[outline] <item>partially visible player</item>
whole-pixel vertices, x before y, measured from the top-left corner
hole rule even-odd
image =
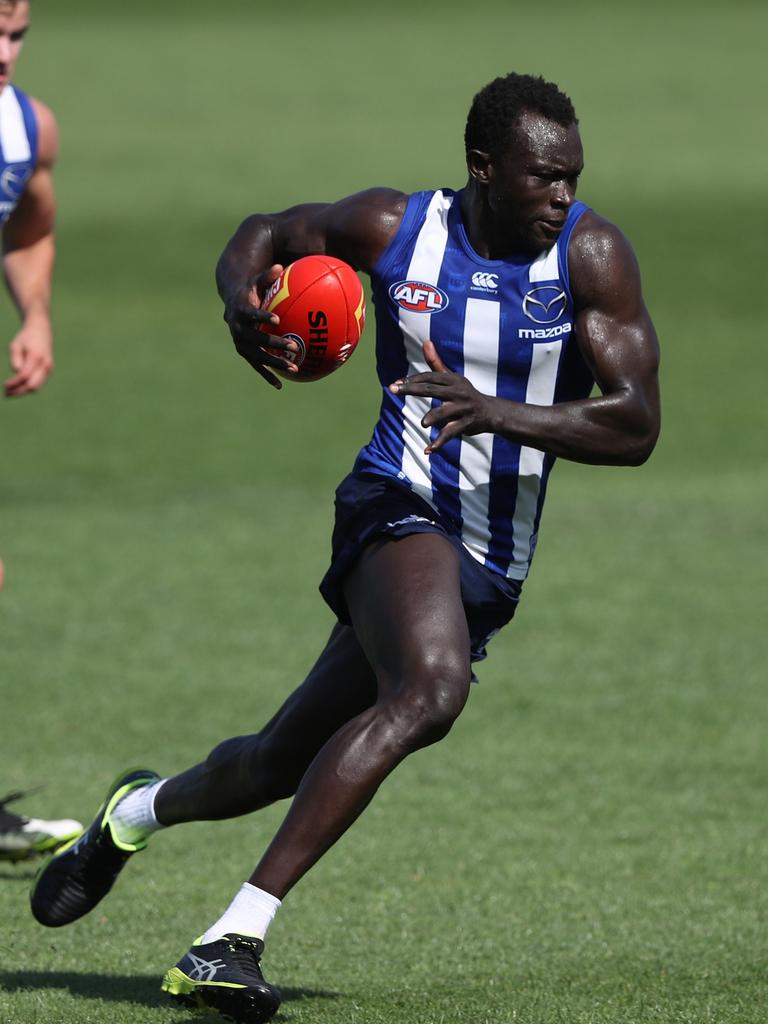
[[[3,382],[6,397],[17,397],[36,392],[46,381],[53,367],[53,337],[50,308],[54,253],[55,199],[52,172],[58,149],[58,132],[55,119],[49,108],[10,83],[30,24],[30,0],[0,0],[0,229],[2,233],[2,257],[5,282],[21,318],[21,326],[9,344],[11,375]],[[12,794],[0,802],[0,859],[19,859],[53,849],[79,832],[79,822],[32,819],[8,811],[6,805],[23,794]],[[4,565],[0,559],[0,589],[4,582]]]
[[[18,397],[36,392],[46,381],[53,367],[53,337],[50,308],[54,253],[55,199],[52,172],[58,149],[58,132],[55,119],[49,108],[10,83],[30,22],[30,0],[0,0],[0,228],[2,232],[2,257],[5,282],[21,318],[21,326],[9,344],[11,375],[3,382],[6,397]],[[0,588],[3,582],[3,567],[0,561]]]
[[[259,305],[282,266],[312,252],[333,255],[370,274],[375,305],[381,408],[374,435],[337,491],[332,563],[320,589],[339,619],[310,674],[259,732],[224,741],[202,763],[168,780],[142,768],[120,775],[87,832],[43,867],[33,892],[32,909],[39,922],[57,928],[85,915],[105,896],[124,863],[161,826],[237,816],[294,795],[284,821],[247,882],[164,979],[164,990],[248,1024],[269,1019],[278,1009],[280,994],[263,979],[259,961],[268,927],[283,898],[364,811],[385,779],[406,756],[446,736],[469,696],[473,662],[484,658],[486,644],[513,616],[534,553],[549,474],[557,457],[593,464],[641,465],[653,450],[660,426],[657,338],[643,299],[635,253],[619,229],[575,198],[584,155],[573,103],[552,82],[512,73],[481,90],[472,103],[464,134],[468,179],[463,190],[437,189],[410,195],[379,187],[334,203],[310,203],[276,214],[253,214],[237,230],[219,262],[218,284],[235,347],[270,384],[280,386],[273,369],[292,371],[289,357],[264,351],[261,326],[275,320]],[[272,335],[269,347],[284,353],[292,342]]]

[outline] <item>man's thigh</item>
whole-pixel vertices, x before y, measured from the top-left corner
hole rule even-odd
[[[403,681],[428,674],[431,666],[449,669],[452,677],[470,677],[470,645],[466,614],[462,603],[460,563],[456,549],[446,537],[437,533],[416,533],[398,539],[380,538],[366,548],[345,579],[344,593],[357,639],[377,676],[379,687],[400,686]]]

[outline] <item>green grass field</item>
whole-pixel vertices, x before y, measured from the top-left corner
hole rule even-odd
[[[333,621],[315,590],[328,559],[333,489],[371,429],[378,402],[370,331],[350,364],[328,381],[272,392],[233,354],[211,279],[221,248],[242,216],[383,183],[407,190],[463,183],[462,131],[470,96],[491,78],[512,68],[555,77],[572,95],[581,119],[588,160],[580,196],[623,226],[635,245],[663,346],[664,432],[654,458],[640,471],[560,465],[553,479],[536,562],[516,623],[494,641],[467,710],[446,742],[410,758],[391,778],[361,820],[289,897],[270,934],[265,973],[286,991],[279,1021],[314,1024],[764,1024],[768,1017],[768,861],[764,606],[768,578],[763,257],[768,151],[763,138],[765,7],[756,3],[706,4],[484,6],[299,4],[268,8],[242,2],[107,5],[33,0],[36,19],[16,80],[55,107],[62,128],[56,375],[38,397],[0,404],[0,548],[9,576],[0,600],[0,790],[47,783],[24,807],[34,815],[91,817],[116,771],[140,762],[169,775],[201,758],[221,738],[257,727],[309,667]],[[286,809],[279,805],[250,819],[171,830],[156,838],[94,914],[64,930],[40,929],[26,909],[30,869],[0,865],[0,1024],[185,1024],[194,1018],[161,1002],[158,978],[221,911],[249,872]],[[6,339],[15,323],[7,301],[0,312]]]

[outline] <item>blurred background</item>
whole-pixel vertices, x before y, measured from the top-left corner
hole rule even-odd
[[[329,555],[333,490],[370,434],[378,404],[371,328],[349,364],[328,380],[272,391],[234,354],[212,280],[217,256],[243,216],[385,184],[406,191],[464,184],[463,127],[473,93],[507,70],[543,74],[570,93],[579,115],[587,158],[579,197],[621,226],[636,248],[663,351],[664,426],[657,452],[639,471],[560,464],[554,473],[533,572],[516,623],[495,639],[466,712],[447,741],[402,765],[358,824],[290,897],[271,934],[266,974],[288,990],[282,1019],[296,1021],[523,1022],[763,1022],[766,991],[766,602],[765,223],[768,165],[765,124],[767,9],[757,2],[527,5],[294,3],[269,7],[233,0],[125,4],[32,0],[33,24],[14,81],[52,106],[60,123],[58,262],[55,291],[57,372],[39,396],[0,404],[0,548],[8,578],[0,599],[0,790],[47,783],[22,809],[40,816],[90,819],[113,776],[127,764],[145,763],[168,775],[195,762],[223,737],[257,728],[311,665],[333,622],[316,589]],[[286,807],[276,807],[253,819],[174,830],[158,838],[96,915],[52,935],[35,926],[27,912],[27,868],[0,870],[0,1018],[4,1021],[182,1021],[186,1015],[158,1008],[157,979],[221,910],[257,858]],[[0,306],[2,337],[10,340],[16,323],[9,299]]]

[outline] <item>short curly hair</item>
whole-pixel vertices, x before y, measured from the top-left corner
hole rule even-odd
[[[512,72],[502,77],[497,77],[475,95],[467,119],[465,131],[465,151],[478,150],[498,157],[508,145],[517,122],[523,112],[537,113],[565,127],[579,123],[571,100],[559,87],[541,77]]]

